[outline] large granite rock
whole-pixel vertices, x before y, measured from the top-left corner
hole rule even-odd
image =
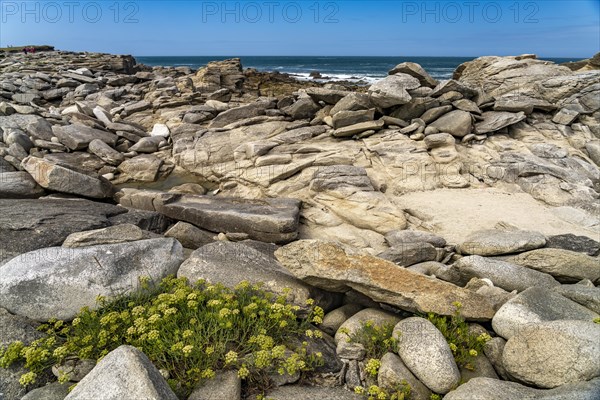
[[[22,199],[18,200],[0,200],[0,260],[0,264],[17,255],[38,249],[54,246],[60,246],[70,233],[106,227],[111,225],[109,218],[127,213],[127,209],[108,204],[79,199],[57,199],[45,198],[37,200]]]
[[[94,176],[82,173],[50,162],[45,159],[34,157],[28,157],[22,161],[23,168],[27,171],[40,186],[46,189],[63,193],[74,194],[86,197],[100,199],[111,197],[113,193],[113,187],[111,183],[102,177]]]
[[[388,76],[374,84],[369,89],[369,94],[371,102],[375,105],[382,108],[388,108],[408,103],[411,99],[411,97],[407,90],[417,89],[420,85],[419,80],[410,75],[402,73]]]
[[[394,336],[398,341],[398,353],[403,362],[422,383],[435,393],[446,394],[460,383],[461,376],[448,343],[439,330],[427,319],[418,317],[410,317],[399,322],[394,329]]]
[[[400,357],[393,353],[386,353],[381,359],[381,365],[378,374],[378,386],[390,389],[404,385],[408,385],[410,388],[410,398],[413,400],[430,400],[432,392],[418,379],[413,374],[402,361]]]
[[[96,297],[100,295],[108,297],[132,292],[138,288],[138,279],[143,276],[149,276],[155,283],[170,274],[175,274],[183,259],[183,251],[181,245],[172,238],[146,240],[110,245],[103,245],[78,248],[51,247],[30,252],[16,257],[0,267],[2,272],[0,279],[0,306],[16,314],[41,321],[52,318],[73,319],[83,306],[96,307]]]
[[[583,279],[588,279],[597,284],[600,283],[600,260],[595,257],[591,257],[582,253],[559,249],[549,248],[544,248],[522,253],[510,259],[510,262],[552,275],[559,281],[563,283],[575,283]]]
[[[220,241],[205,245],[193,252],[181,265],[177,273],[177,277],[186,277],[192,284],[202,279],[212,283],[220,283],[231,288],[243,281],[247,281],[253,284],[261,284],[267,290],[279,295],[285,295],[290,302],[305,309],[307,299],[312,298],[325,309],[329,309],[333,301],[334,297],[297,279],[289,274],[277,261],[257,250],[241,243]],[[288,294],[286,288],[291,290]]]
[[[537,287],[533,287],[524,291],[515,297],[506,302],[497,312],[492,321],[492,325],[495,332],[506,339],[509,339],[519,332],[521,329],[529,324],[560,320],[576,320],[591,321],[600,316],[596,313],[572,301],[549,289]]]
[[[495,313],[492,306],[485,297],[453,285],[400,267],[388,261],[363,253],[355,253],[334,242],[314,240],[301,240],[282,247],[275,252],[275,256],[292,274],[310,284],[327,290],[345,292],[353,289],[366,295],[377,301],[387,303],[412,312],[433,312],[444,315],[453,315],[455,308],[452,303],[458,301],[463,305],[463,314],[467,319],[489,320]]]
[[[99,229],[73,233],[68,236],[63,243],[61,247],[66,247],[73,248],[91,246],[103,244],[113,244],[144,240],[144,233],[138,226],[131,224],[122,224]]]
[[[191,223],[201,228],[214,232],[247,234],[247,238],[268,242],[286,243],[296,238],[298,233],[299,211],[300,202],[292,199],[274,199],[252,200],[193,195],[170,194],[159,192],[130,190],[125,192],[119,203],[124,206],[159,212],[171,218]]]
[[[461,138],[471,133],[473,129],[473,118],[470,113],[460,110],[455,110],[445,114],[429,125],[441,132],[445,132],[449,133],[453,136]]]
[[[516,290],[520,292],[534,286],[538,286],[550,288],[561,285],[550,275],[513,264],[507,262],[479,256],[468,256],[460,259],[456,262],[446,271],[437,275],[442,279],[446,280],[461,286],[465,286],[472,278],[489,279],[494,285],[506,290],[511,291]]]
[[[475,378],[460,386],[455,390],[447,394],[443,399],[448,400],[529,400],[596,400],[600,391],[600,377],[586,382],[581,382],[566,384],[557,388],[548,390],[538,389],[512,382],[488,378]]]
[[[123,345],[114,350],[104,357],[96,366],[68,395],[64,400],[87,400],[91,398],[107,400],[114,400],[132,398],[143,398],[149,400],[174,400],[178,399],[158,370],[152,363],[147,356],[135,347]]]
[[[563,320],[532,324],[524,327],[507,341],[503,354],[503,363],[508,373],[513,377],[527,384],[543,388],[554,388],[569,383],[589,380],[600,376],[600,325],[590,321],[581,321]]]

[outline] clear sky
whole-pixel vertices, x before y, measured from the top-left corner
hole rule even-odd
[[[64,50],[106,52],[141,56],[164,55],[303,55],[448,56],[512,55],[533,52],[543,57],[590,57],[600,50],[600,0],[488,1],[484,0],[446,1],[314,1],[261,0],[255,1],[159,1],[149,0],[127,1],[46,1],[0,0],[0,45],[49,44]]]

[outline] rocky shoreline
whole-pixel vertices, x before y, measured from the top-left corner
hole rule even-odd
[[[597,57],[564,67],[527,55],[512,57],[482,57],[457,67],[452,80],[437,82],[415,63],[401,63],[384,79],[368,87],[295,81],[288,76],[243,69],[239,59],[214,62],[199,70],[142,66],[129,56],[53,51],[0,56],[0,348],[19,339],[28,344],[40,336],[34,326],[51,318],[72,320],[83,306],[94,307],[96,296],[133,292],[141,275],[159,280],[169,275],[235,286],[244,280],[262,284],[274,294],[291,293],[291,302],[303,308],[311,297],[326,311],[322,329],[334,383],[308,386],[287,379],[265,395],[275,399],[350,399],[355,386],[369,386],[364,349],[348,345],[343,336],[368,321],[394,323],[400,347],[381,359],[377,381],[381,387],[410,382],[412,399],[429,399],[437,393],[447,399],[597,399],[600,394],[600,79]],[[111,387],[110,398],[134,398],[140,386],[150,398],[176,398],[154,366],[140,351],[123,345],[104,358],[70,394],[57,382],[38,389],[19,385],[23,367],[0,368],[0,399],[93,398],[100,387]],[[423,315],[453,316],[458,305],[471,330],[491,336],[473,371],[459,370],[444,336]],[[240,399],[240,379],[224,375],[189,399]],[[135,371],[126,385],[117,371]]]

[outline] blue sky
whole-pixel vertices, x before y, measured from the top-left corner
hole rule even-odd
[[[162,55],[355,55],[384,56],[472,56],[535,53],[543,57],[588,57],[600,51],[600,0],[489,1],[485,0],[443,1],[298,1],[276,0],[240,1],[79,1],[67,0],[46,1],[0,0],[0,46],[31,44],[50,44],[64,50],[106,52],[141,56]]]

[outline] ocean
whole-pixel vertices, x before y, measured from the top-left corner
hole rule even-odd
[[[243,68],[255,68],[260,71],[288,73],[302,80],[310,80],[310,72],[319,72],[330,81],[342,80],[360,83],[371,83],[385,77],[388,71],[398,64],[409,61],[420,64],[430,75],[439,80],[450,79],[456,67],[465,62],[472,60],[477,57],[366,57],[356,56],[352,57],[302,56],[241,56]],[[136,56],[136,62],[151,66],[186,66],[195,69],[205,66],[208,62],[227,59],[233,57],[217,56]],[[558,63],[581,60],[572,58],[543,58]]]

